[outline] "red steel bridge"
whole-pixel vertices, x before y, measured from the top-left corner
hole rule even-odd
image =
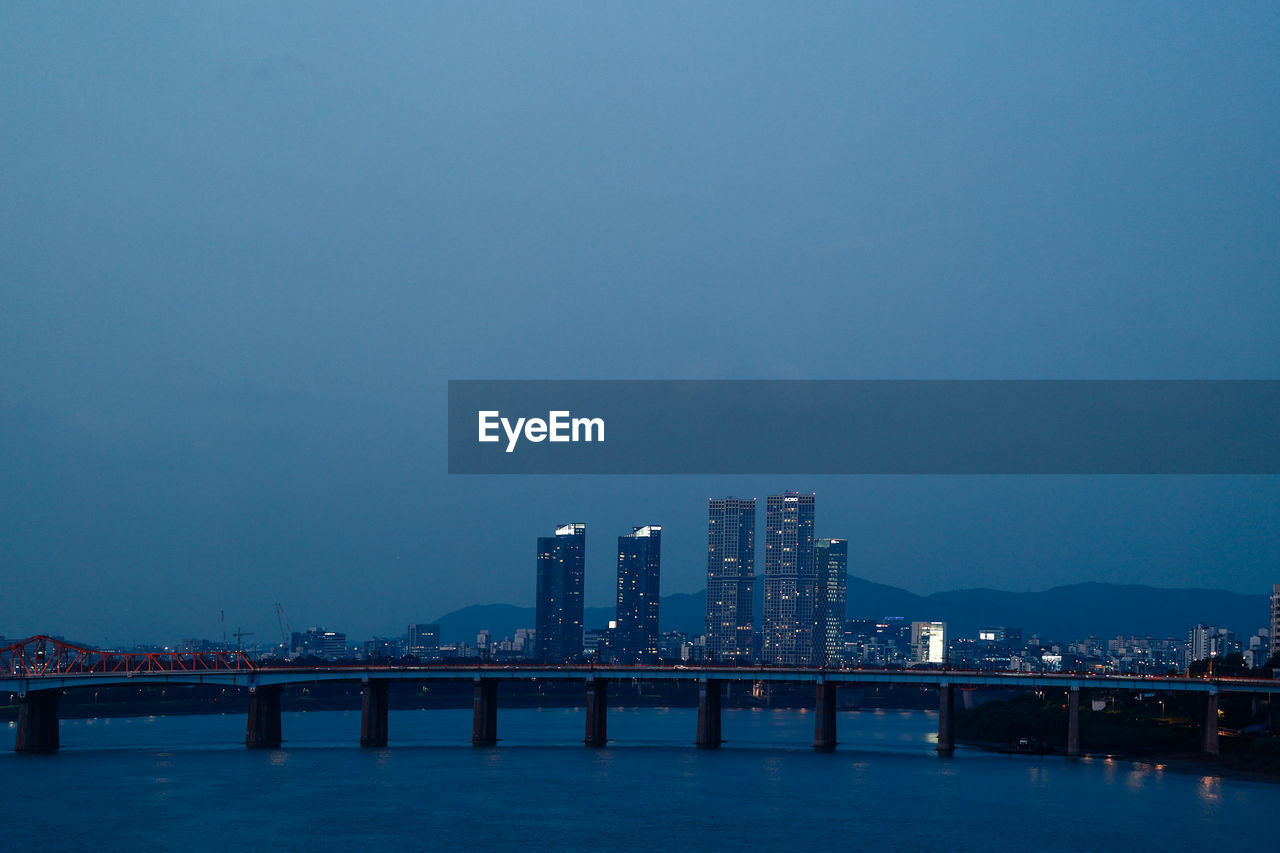
[[[19,696],[19,714],[15,750],[46,753],[59,747],[57,705],[64,690],[119,685],[201,684],[245,688],[249,693],[246,746],[276,749],[282,742],[280,699],[284,686],[337,680],[362,683],[361,744],[382,747],[388,742],[388,687],[391,681],[470,681],[474,683],[472,744],[491,747],[497,743],[497,689],[500,682],[521,679],[585,682],[587,715],[584,742],[597,747],[607,743],[607,687],[610,681],[685,681],[699,684],[699,708],[696,746],[715,749],[721,742],[721,695],[724,682],[813,684],[816,692],[814,748],[828,751],[836,746],[836,692],[841,685],[912,685],[935,688],[939,696],[938,752],[947,756],[954,751],[953,717],[955,688],[998,687],[1064,691],[1068,698],[1068,756],[1080,755],[1078,720],[1080,689],[1127,690],[1146,693],[1194,693],[1204,696],[1203,749],[1212,755],[1218,752],[1218,695],[1227,693],[1280,694],[1280,680],[1262,679],[1047,673],[984,672],[938,669],[882,670],[734,666],[475,664],[290,666],[261,664],[242,652],[123,652],[94,649],[39,635],[0,649],[0,692]]]

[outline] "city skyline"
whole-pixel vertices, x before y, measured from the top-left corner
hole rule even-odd
[[[0,3],[0,259],[0,649],[15,849],[464,848],[790,849],[850,838],[871,849],[991,847],[997,823],[1050,849],[1265,846],[1272,788],[1250,774],[1280,775],[1280,461],[1280,5],[1273,3],[974,4],[829,0],[664,3],[132,2],[121,4]],[[1035,817],[1004,820],[1024,800]]]
[[[1043,635],[1035,620],[1014,619],[1022,626],[984,627],[971,634],[950,632],[947,608],[911,609],[905,622],[902,616],[868,620],[867,604],[855,596],[848,611],[849,541],[843,538],[815,538],[816,495],[791,491],[766,496],[764,576],[753,576],[756,498],[712,498],[707,501],[707,567],[703,634],[665,629],[661,621],[661,525],[637,526],[617,537],[616,601],[607,627],[589,624],[583,613],[587,524],[578,522],[556,525],[553,537],[537,537],[534,624],[504,634],[487,625],[475,631],[475,644],[455,638],[447,643],[439,623],[412,623],[398,638],[381,634],[354,643],[346,633],[316,626],[292,634],[284,652],[289,656],[339,658],[353,650],[357,657],[394,659],[406,655],[503,655],[552,663],[588,660],[619,663],[647,663],[677,659],[801,666],[951,664],[972,662],[974,648],[1015,669],[1026,626],[1032,635],[1027,651],[1040,643],[1041,666],[1062,667],[1066,656],[1130,655],[1119,665],[1160,666],[1242,653],[1252,667],[1269,655],[1280,601],[1280,584],[1272,585],[1264,625],[1246,640],[1240,630],[1201,620],[1188,630],[1186,644],[1176,639],[1177,629],[1163,639],[1120,635],[1104,641],[1095,636]],[[777,608],[755,632],[750,616],[757,603],[749,599],[733,610],[711,593],[717,584],[749,589],[760,581],[767,606],[770,580],[778,598],[795,600],[790,609]],[[231,648],[224,635],[223,643],[202,639],[183,640],[179,648],[202,652]],[[714,638],[718,631],[749,650],[726,655]],[[874,626],[874,633],[858,641],[857,625]],[[718,614],[742,617],[749,627],[724,621]],[[243,648],[240,637],[254,634],[236,629],[234,648]],[[286,611],[277,603],[281,632],[286,628]],[[791,639],[790,648],[770,638]]]
[[[825,531],[858,542],[861,575],[924,593],[967,586],[1040,590],[1069,579],[1247,590],[1270,587],[1280,556],[1280,478],[794,478],[784,471],[764,477],[449,477],[444,413],[448,379],[1123,379],[1274,378],[1280,358],[1275,138],[1280,137],[1274,15],[1243,7],[1197,16],[1136,7],[1108,11],[1108,38],[1062,10],[1012,9],[994,21],[950,7],[917,13],[849,5],[815,16],[759,6],[732,21],[705,7],[655,26],[642,8],[549,11],[538,27],[447,6],[411,8],[394,28],[338,8],[315,12],[306,28],[281,7],[245,7],[214,22],[174,9],[120,26],[109,11],[55,16],[36,6],[5,9],[5,102],[13,127],[0,166],[10,190],[0,248],[11,263],[0,319],[4,478],[0,633],[36,632],[54,615],[85,636],[112,642],[221,630],[219,615],[261,635],[272,629],[275,603],[361,634],[486,600],[525,601],[528,544],[559,518],[583,519],[602,534],[588,545],[588,604],[612,599],[614,537],[638,520],[686,519],[664,527],[667,590],[704,588],[705,498],[792,486],[823,495]],[[591,57],[586,74],[542,36],[581,38]],[[449,46],[432,66],[405,33],[437,33]],[[474,561],[475,541],[502,559]]]
[[[581,602],[583,607],[597,608],[607,606],[612,610],[617,606],[616,550],[606,543],[610,556],[607,560],[593,559],[586,546],[581,547],[581,565],[579,569],[581,588],[575,595]],[[52,631],[56,634],[74,636],[108,647],[125,647],[135,644],[148,645],[163,634],[147,631],[139,632],[123,642],[109,638],[98,638],[87,632],[74,626],[67,628],[45,624],[35,625],[35,630],[27,632],[13,630],[2,632],[10,637]],[[218,620],[208,620],[202,630],[194,623],[187,624],[167,636],[195,636],[214,637],[247,628],[261,636],[270,636],[273,632],[266,623],[260,624],[238,620],[229,614]],[[374,624],[368,628],[361,627],[362,620],[367,625],[369,620],[356,611],[336,611],[329,609],[323,615],[314,613],[305,620],[309,624],[338,624],[355,627],[350,632],[352,636],[381,636],[394,629],[395,623]],[[460,603],[461,607],[502,603],[503,600],[518,606],[536,603],[538,597],[536,591],[532,600],[518,594],[502,595],[502,590],[496,590],[497,595],[486,596],[478,595],[474,598]],[[411,606],[405,609],[409,619],[419,619],[428,614],[435,619],[448,614],[450,610],[426,603],[420,606]],[[708,590],[708,577],[705,568],[699,573],[703,581],[703,587],[668,590],[664,584],[661,594],[704,593]],[[689,531],[688,519],[676,519],[677,525],[665,525],[668,531],[672,529]],[[747,581],[748,585],[759,584],[763,590],[764,573],[758,572]],[[763,609],[755,612],[755,627],[758,634],[763,624]],[[756,526],[753,522],[744,533],[753,543],[756,536]],[[586,525],[579,523],[574,525],[561,525],[557,529],[562,530],[572,526],[585,531]],[[1050,583],[1038,589],[1049,589],[1064,585],[1060,583]],[[859,569],[863,567],[866,556],[865,552],[859,554]],[[678,565],[686,562],[686,558],[675,556],[672,561]],[[427,602],[435,598],[428,589],[423,599]],[[602,582],[602,570],[609,572],[609,581]],[[702,528],[704,538],[709,537],[709,525]],[[582,630],[604,626],[588,625],[582,622]],[[754,505],[755,498],[743,499],[746,503]],[[863,573],[855,572],[858,577],[870,580]],[[607,605],[600,601],[605,596],[609,596]],[[708,499],[707,508],[718,499]],[[289,612],[298,613],[294,607],[288,607]],[[832,503],[828,501],[823,504],[832,509]],[[749,555],[754,562],[754,548]],[[588,582],[594,567],[594,578]],[[1122,583],[1126,580],[1122,577],[1115,580]],[[1211,589],[1222,588],[1210,586],[1202,588]],[[1071,583],[1076,579],[1063,579]],[[1021,591],[1016,588],[1008,591],[1015,592]],[[583,536],[585,542],[593,541]],[[1245,589],[1246,593],[1258,591]],[[867,541],[874,543],[874,536]],[[1039,591],[1034,588],[1025,591]],[[612,541],[605,537],[604,542]],[[858,544],[865,547],[864,542]]]

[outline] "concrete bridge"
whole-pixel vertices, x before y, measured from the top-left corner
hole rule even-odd
[[[202,684],[244,688],[250,692],[245,744],[252,748],[276,748],[282,744],[281,697],[285,685],[335,681],[362,683],[361,745],[382,748],[389,741],[389,686],[392,681],[471,681],[474,685],[472,745],[496,745],[499,684],[515,680],[575,681],[584,683],[586,713],[584,742],[593,747],[607,744],[608,683],[634,680],[696,682],[700,691],[695,742],[699,748],[718,748],[721,743],[721,701],[723,685],[730,682],[812,684],[816,692],[814,749],[831,751],[836,745],[836,692],[843,685],[910,685],[936,689],[939,699],[938,753],[951,756],[955,747],[953,721],[955,688],[995,687],[1063,691],[1068,699],[1067,755],[1080,755],[1079,704],[1081,689],[1200,694],[1204,697],[1203,751],[1218,753],[1218,695],[1227,692],[1262,694],[1280,693],[1280,681],[1256,679],[1209,679],[1157,676],[982,672],[954,670],[877,670],[768,667],[639,665],[631,666],[488,664],[402,666],[344,665],[309,667],[260,665],[242,653],[137,653],[107,652],[69,645],[48,637],[34,637],[0,650],[0,690],[21,697],[15,749],[24,752],[53,751],[59,747],[57,707],[62,691],[116,685]]]

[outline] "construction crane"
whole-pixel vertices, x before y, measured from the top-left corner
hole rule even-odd
[[[245,632],[238,628],[237,631],[232,634],[237,640],[237,651],[243,651],[242,642],[243,637],[252,636],[255,632]]]
[[[290,634],[287,619],[281,602],[275,602],[275,609],[281,633],[283,652],[287,658],[290,652]]]

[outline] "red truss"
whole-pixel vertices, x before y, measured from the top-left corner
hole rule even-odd
[[[132,652],[106,651],[74,645],[43,635],[37,635],[0,649],[0,677],[15,677],[113,673],[167,673],[242,671],[256,668],[249,656],[241,651],[185,652]]]

